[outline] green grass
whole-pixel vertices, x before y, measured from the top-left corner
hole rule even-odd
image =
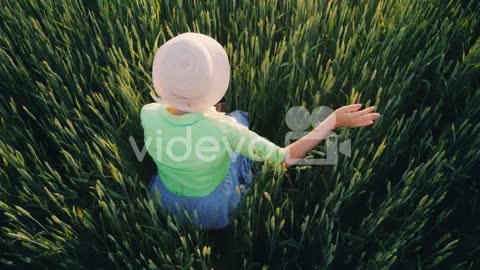
[[[256,269],[260,268],[279,269],[474,269],[480,266],[479,176],[477,171],[480,165],[480,8],[478,1],[379,0],[333,1],[212,1],[99,0],[95,2],[40,0],[0,0],[0,267],[92,269],[100,268],[159,269]],[[165,217],[147,196],[145,184],[155,169],[151,160],[137,161],[128,139],[131,135],[140,144],[143,136],[139,116],[141,106],[151,101],[151,66],[156,49],[169,38],[186,31],[198,31],[213,36],[226,48],[232,68],[230,88],[226,96],[228,107],[247,111],[251,114],[252,129],[280,145],[288,129],[284,121],[285,112],[292,106],[302,105],[311,110],[320,105],[336,107],[355,102],[376,105],[382,116],[373,127],[338,130],[342,140],[351,138],[353,147],[351,158],[341,157],[337,166],[300,167],[281,174],[259,164],[260,173],[254,179],[255,185],[235,216],[232,229],[221,232],[203,232],[189,226],[181,227],[170,217]]]

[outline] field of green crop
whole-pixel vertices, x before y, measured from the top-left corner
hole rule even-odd
[[[357,269],[478,269],[480,265],[480,122],[480,3],[476,0],[260,0],[234,1],[194,0],[103,0],[83,2],[79,0],[0,0],[0,268],[33,269]],[[293,167],[283,174],[259,163],[254,186],[234,217],[232,228],[217,232],[200,231],[190,226],[180,226],[146,196],[146,183],[155,170],[152,160],[137,161],[128,138],[143,146],[139,113],[142,106],[151,101],[151,67],[155,50],[169,38],[186,31],[197,31],[215,37],[227,50],[232,67],[230,87],[226,97],[228,108],[249,111],[252,129],[281,146],[288,129],[283,118],[291,106],[304,106],[310,110],[322,105],[334,108],[355,102],[377,106],[382,116],[372,127],[337,130],[341,141],[352,139],[352,157],[340,156],[337,166]]]

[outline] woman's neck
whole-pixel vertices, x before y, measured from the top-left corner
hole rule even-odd
[[[189,112],[186,112],[182,111],[170,106],[167,106],[167,111],[172,114],[177,115],[182,115],[187,113]]]

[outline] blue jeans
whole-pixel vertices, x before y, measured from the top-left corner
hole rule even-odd
[[[157,198],[154,193],[159,193],[162,206],[167,209],[181,222],[185,222],[184,210],[187,210],[192,221],[198,226],[205,229],[220,229],[226,227],[230,222],[230,216],[239,203],[245,191],[247,191],[251,184],[251,179],[249,174],[252,162],[250,159],[235,152],[231,157],[229,169],[226,177],[220,185],[206,197],[186,197],[174,194],[166,189],[159,178],[158,174],[153,176],[148,187],[149,194],[153,199]],[[240,124],[249,127],[248,115],[246,112],[237,110],[227,114],[236,119]],[[198,219],[193,218],[195,210],[198,216]],[[233,155],[237,155],[235,159]],[[239,187],[243,184],[243,188]]]

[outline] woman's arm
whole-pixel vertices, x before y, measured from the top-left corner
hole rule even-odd
[[[357,111],[361,108],[361,104],[353,104],[351,105],[343,106],[336,110],[310,132],[306,135],[293,143],[285,147],[286,154],[285,155],[285,163],[287,167],[294,165],[296,161],[303,159],[310,150],[311,150],[331,132],[338,127],[352,127],[367,126],[373,124],[373,121],[377,119],[380,115],[379,113],[372,113],[375,109],[374,105],[360,111]]]

